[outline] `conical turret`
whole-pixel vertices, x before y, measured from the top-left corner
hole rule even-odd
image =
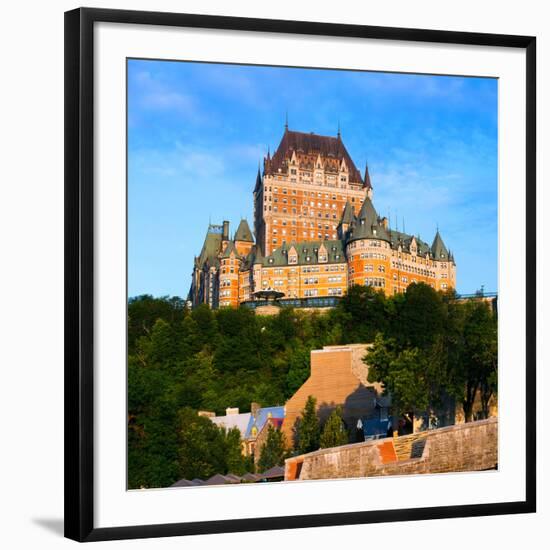
[[[238,227],[234,237],[234,241],[249,242],[254,242],[254,239],[252,233],[246,220],[242,219]]]
[[[437,231],[434,240],[431,247],[431,251],[433,256],[435,260],[447,261],[449,259],[449,255],[448,251],[438,230]]]

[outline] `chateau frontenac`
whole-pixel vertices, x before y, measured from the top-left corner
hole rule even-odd
[[[253,193],[254,207],[254,234],[246,220],[241,220],[232,238],[228,220],[221,225],[209,225],[201,253],[195,258],[189,299],[194,306],[204,303],[214,307],[237,307],[243,303],[250,303],[271,292],[283,300],[304,300],[327,297],[342,297],[353,284],[371,286],[390,295],[403,292],[410,283],[423,282],[438,290],[446,291],[456,286],[456,263],[437,230],[431,246],[417,237],[391,228],[388,219],[379,215],[373,204],[373,188],[367,165],[362,176],[344,145],[340,133],[335,137],[292,131],[285,127],[284,135],[275,153],[264,158],[262,172],[259,168]]]

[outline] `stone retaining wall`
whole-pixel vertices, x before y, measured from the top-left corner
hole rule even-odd
[[[318,451],[286,460],[285,480],[304,480],[432,473],[486,470],[496,468],[498,463],[498,418],[484,420],[442,428],[411,435],[353,444]],[[388,453],[388,444],[400,452]],[[405,448],[407,456],[402,455]]]

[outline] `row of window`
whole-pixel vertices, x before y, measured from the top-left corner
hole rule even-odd
[[[373,272],[374,270],[374,266],[371,264],[365,264],[364,269],[364,271],[369,272]],[[381,272],[385,272],[385,266],[381,265],[378,266],[378,271]]]

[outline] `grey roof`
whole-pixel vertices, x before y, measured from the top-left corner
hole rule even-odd
[[[211,266],[219,266],[218,256],[217,258],[221,246],[222,236],[222,226],[209,225],[208,229],[201,252],[196,261],[197,267],[202,268],[207,264]]]
[[[196,482],[185,479],[181,479],[179,480],[170,486],[173,487],[179,487],[196,486],[197,484]]]
[[[284,473],[285,471],[284,467],[280,466],[274,466],[261,474],[262,478],[265,479],[269,479],[281,477],[284,477]]]
[[[327,261],[321,263],[343,263],[346,261],[343,242],[340,240],[319,240],[317,241],[310,241],[297,243],[293,242],[288,244],[284,243],[281,247],[273,251],[271,255],[264,258],[262,264],[267,267],[288,265],[288,254],[293,246],[297,252],[298,260],[297,265],[314,265],[319,263],[319,250],[323,245],[327,252]]]
[[[233,241],[229,240],[225,250],[221,257],[224,259],[229,258],[232,252],[234,253],[235,257],[239,256]]]
[[[254,193],[258,192],[261,187],[262,180],[261,177],[260,166],[258,166],[258,170],[256,180],[254,191]]]
[[[413,236],[405,233],[394,230],[389,230],[388,232],[392,248],[397,248],[401,244],[404,249],[408,250],[412,241]],[[418,237],[414,235],[417,245],[417,255],[425,256],[428,252],[431,256],[431,247],[425,242]]]
[[[233,428],[238,428],[240,432],[242,437],[244,438],[251,415],[250,411],[249,413],[232,414],[228,415],[212,417],[211,416],[210,420],[219,427],[223,427],[229,430]]]
[[[240,476],[230,473],[229,473],[224,476],[224,477],[233,483],[239,483],[243,480],[242,479]]]
[[[262,477],[261,474],[257,474],[248,472],[242,476],[242,480],[248,482],[256,482],[263,478]]]
[[[234,237],[234,241],[254,242],[254,239],[252,233],[246,220],[242,219],[240,222]]]
[[[235,483],[227,478],[227,477],[220,474],[216,474],[214,475],[204,482],[204,485],[208,486],[213,485],[219,485],[231,483]]]
[[[440,234],[437,230],[431,249],[434,259],[439,260],[449,260],[449,254]]]
[[[365,167],[364,182],[364,186],[367,188],[372,188],[372,186],[369,171],[368,167],[368,163],[367,162]]]
[[[349,200],[348,200],[344,208],[340,222],[342,224],[351,224],[351,223],[354,219],[354,210],[353,206]]]
[[[361,239],[380,239],[390,241],[389,235],[383,224],[380,223],[378,215],[369,197],[366,197],[356,219],[350,228],[349,241]]]

